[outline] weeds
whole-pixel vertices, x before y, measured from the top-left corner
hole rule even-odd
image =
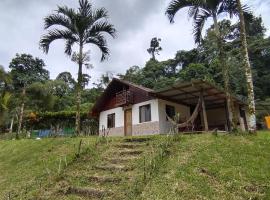
[[[161,143],[159,143],[155,146],[153,146],[151,154],[143,157],[141,169],[142,169],[142,174],[139,176],[137,178],[134,182],[130,187],[128,192],[127,195],[129,199],[134,199],[139,196],[142,192],[145,186],[148,182],[152,180],[152,179],[159,171],[166,162],[167,159],[170,154],[170,149],[173,145],[175,142],[179,140],[181,136],[176,134],[174,135],[167,135]]]

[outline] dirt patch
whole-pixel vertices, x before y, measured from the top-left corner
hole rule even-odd
[[[93,182],[104,183],[117,183],[121,182],[122,179],[121,178],[113,177],[106,177],[102,176],[104,177],[98,176],[91,176],[86,178],[88,179],[88,180]]]
[[[84,197],[92,197],[99,198],[99,199],[104,197],[105,196],[111,195],[112,193],[108,191],[99,190],[90,188],[82,188],[70,187],[66,194],[73,194]]]
[[[128,144],[130,143],[126,144],[122,143],[124,144],[121,144],[115,145],[115,147],[120,148],[131,149],[135,149],[141,147],[145,146],[141,144],[135,144],[137,143],[133,144],[133,143]]]
[[[130,167],[128,167],[120,165],[110,165],[106,164],[108,165],[99,165],[94,167],[99,170],[110,171],[129,171],[134,170]]]
[[[106,161],[112,164],[124,164],[129,162],[137,158],[138,157],[135,157],[131,156],[133,157],[129,156],[131,157],[119,158],[109,158],[103,159]]]
[[[132,151],[120,151],[119,154],[122,155],[139,155],[143,153],[143,151],[139,150],[136,150]]]
[[[267,188],[267,186],[261,185],[249,184],[251,185],[244,186],[244,190],[250,193],[264,194]]]
[[[213,174],[215,173],[210,172],[208,169],[204,168],[199,168],[199,172],[202,174],[212,178],[216,178],[217,177]]]

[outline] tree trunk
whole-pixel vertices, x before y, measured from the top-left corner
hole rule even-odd
[[[3,125],[4,119],[5,109],[5,105],[1,105],[3,103],[4,104],[4,100],[5,92],[4,90],[0,97],[0,132],[1,134],[1,126]],[[3,102],[1,102],[2,100]]]
[[[22,104],[21,104],[19,117],[18,126],[16,137],[17,138],[18,138],[21,131],[22,124],[24,111],[25,102],[24,101],[26,92],[26,88],[24,87],[23,86],[22,95]]]
[[[11,120],[9,132],[11,134],[13,130],[14,118],[14,117],[13,115]]]
[[[152,59],[155,61],[156,60],[155,55],[154,49],[152,52]]]
[[[249,58],[247,41],[246,36],[246,30],[245,25],[244,16],[242,8],[241,1],[239,0],[237,0],[238,8],[240,23],[240,36],[242,44],[242,50],[244,66],[246,79],[247,83],[248,101],[248,128],[250,132],[256,132],[256,120],[255,111],[256,113],[255,106],[255,101],[252,76],[252,72],[250,63]]]
[[[213,17],[214,22],[215,32],[217,39],[217,43],[219,51],[219,58],[222,70],[223,77],[224,81],[224,88],[226,97],[227,105],[228,112],[229,124],[228,130],[231,131],[236,128],[236,124],[234,123],[233,116],[234,109],[230,92],[229,85],[229,69],[226,60],[225,56],[224,47],[220,33],[216,14]]]
[[[76,122],[75,127],[76,125],[76,129],[75,131],[77,136],[80,135],[80,124],[81,126],[80,119],[80,114],[81,98],[82,82],[82,73],[83,57],[83,45],[84,44],[80,43],[79,58],[79,64],[78,75],[77,86],[77,90],[76,107]]]

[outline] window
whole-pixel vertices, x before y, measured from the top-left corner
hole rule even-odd
[[[171,118],[173,118],[175,115],[175,107],[170,105],[166,105],[166,114]],[[166,118],[168,121],[167,117]]]
[[[111,114],[110,113],[107,117],[107,128],[114,128],[115,126],[115,113]]]
[[[151,121],[151,106],[149,103],[148,105],[140,106],[139,109],[139,119],[140,123]]]

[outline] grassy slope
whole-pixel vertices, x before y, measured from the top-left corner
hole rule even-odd
[[[59,138],[57,139],[29,140],[18,140],[20,141],[12,140],[0,140],[0,195],[0,199],[10,191],[22,191],[28,188],[28,190],[34,190],[40,183],[45,184],[50,177],[54,176],[58,173],[60,158],[63,160],[67,159],[67,163],[71,162],[74,156],[77,151],[80,138]],[[83,151],[87,145],[92,145],[97,140],[94,138],[85,138],[84,140]],[[62,168],[65,163],[66,162],[62,162]]]
[[[134,199],[142,192],[143,165],[142,165],[144,157],[152,158],[157,152],[154,150],[159,150],[159,145],[166,141],[166,137],[162,136],[149,137],[151,138],[146,137],[126,138],[109,138],[107,141],[102,139],[95,151],[87,153],[82,156],[75,162],[68,166],[63,172],[50,186],[39,191],[37,197],[44,199],[66,199],[70,200],[81,199],[101,199],[96,194],[87,196],[88,195],[80,193],[70,194],[66,188],[77,188],[89,190],[105,191],[111,193],[110,195],[104,194],[103,199]],[[115,181],[108,181],[92,180],[92,177],[101,177],[117,179]],[[143,152],[138,154],[119,154],[119,152],[129,152],[132,151],[138,151]],[[138,142],[126,142],[126,139],[137,140],[137,139],[142,140],[146,139],[146,141],[137,143]],[[123,167],[128,170],[116,170],[111,167],[116,165]],[[103,166],[111,168],[109,169],[97,169],[98,166]]]
[[[238,136],[190,135],[182,136],[171,144],[169,157],[165,156],[161,162],[157,162],[158,168],[144,184],[142,183],[143,171],[143,159],[139,159],[136,165],[135,172],[131,171],[135,177],[138,183],[131,182],[123,188],[120,184],[117,190],[130,188],[129,195],[133,199],[248,199],[253,196],[253,199],[270,199],[270,133],[261,133],[256,136]],[[66,156],[69,163],[77,150],[77,148],[80,138],[68,138],[64,139],[47,139],[39,141],[33,140],[7,141],[0,141],[0,197],[12,188],[21,190],[27,185],[33,185],[37,187],[37,182],[43,178],[43,186],[49,181],[53,183],[57,174],[58,166],[60,157]],[[69,179],[69,175],[77,174],[83,177],[85,173],[92,172],[92,166],[98,162],[102,162],[102,155],[94,159],[93,154],[106,155],[114,151],[113,145],[119,142],[121,139],[115,139],[109,144],[101,144],[100,148],[83,156],[82,158],[70,165],[63,171],[63,176]],[[165,136],[154,136],[154,146],[150,145],[146,150],[150,151],[150,155],[146,157],[146,165],[149,165],[150,161],[153,156],[152,150],[160,151],[160,144],[164,142]],[[95,145],[96,138],[84,138],[84,148]],[[72,184],[78,185],[91,184],[82,179],[74,180],[71,178]],[[108,184],[109,189],[113,190],[115,189]],[[86,169],[80,170],[82,165]],[[50,170],[50,176],[46,169]],[[141,174],[136,175],[140,170]]]
[[[168,160],[166,164],[160,172],[146,186],[139,199],[193,199],[270,199],[270,133],[265,132],[254,136],[224,136],[202,135],[183,136],[177,144],[175,144],[172,150],[174,152]]]

